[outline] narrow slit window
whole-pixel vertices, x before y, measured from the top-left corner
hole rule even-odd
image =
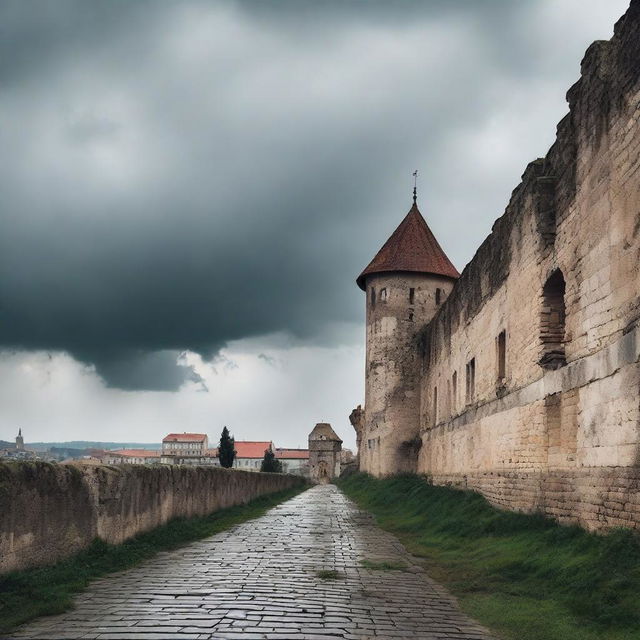
[[[497,338],[497,349],[498,369],[497,374],[498,382],[502,384],[505,380],[506,376],[506,331],[504,330],[500,332]]]
[[[434,387],[433,396],[433,424],[436,425],[438,420],[438,391],[437,387],[438,386]]]
[[[386,288],[382,288],[380,291],[380,301],[382,302],[386,302],[387,298],[387,292]]]
[[[435,295],[435,301],[436,305],[440,305],[441,301],[442,291],[440,288],[436,288]]]
[[[375,308],[376,299],[376,295],[375,288],[372,287],[370,291],[370,299],[372,309],[374,306]]]
[[[415,294],[415,288],[410,288],[409,291],[409,304],[414,304]]]
[[[466,364],[466,402],[469,403],[473,402],[474,397],[475,393],[475,358],[473,358]]]
[[[452,412],[456,412],[455,411],[457,404],[457,371],[454,371],[452,375]]]

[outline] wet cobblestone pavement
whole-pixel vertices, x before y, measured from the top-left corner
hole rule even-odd
[[[62,615],[42,618],[17,630],[10,638],[129,640],[243,639],[293,640],[360,639],[489,640],[491,635],[459,611],[452,597],[419,568],[395,538],[375,525],[372,518],[354,505],[332,485],[317,486],[269,511],[266,515],[180,549],[160,554],[136,567],[98,580],[75,599],[75,609]],[[375,569],[382,562],[405,569]]]

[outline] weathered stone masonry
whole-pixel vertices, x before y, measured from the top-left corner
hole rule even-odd
[[[418,334],[420,405],[418,421],[399,425],[404,434],[414,432],[420,443],[415,471],[430,475],[437,484],[450,483],[477,489],[496,504],[516,510],[539,510],[593,529],[620,525],[640,528],[640,0],[634,0],[609,42],[596,42],[586,51],[580,80],[567,92],[570,112],[558,125],[557,139],[545,158],[529,164],[505,211],[432,318]],[[370,430],[366,407],[361,439],[364,446]],[[374,473],[388,473],[401,469],[366,467]]]
[[[0,464],[0,573],[51,563],[85,548],[97,537],[114,545],[163,524],[174,518],[206,515],[222,508],[244,503],[259,496],[303,484],[304,480],[298,476],[249,472],[208,467],[124,465],[116,467],[59,465],[29,462]]]

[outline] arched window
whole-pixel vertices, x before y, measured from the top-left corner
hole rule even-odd
[[[549,277],[543,288],[543,298],[540,319],[540,336],[542,347],[542,353],[539,363],[542,367],[550,369],[558,369],[566,364],[565,349],[565,322],[566,318],[565,299],[565,281],[561,270],[556,270]]]

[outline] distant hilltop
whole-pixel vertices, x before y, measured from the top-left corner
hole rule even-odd
[[[61,449],[102,449],[106,450],[115,449],[138,449],[161,450],[161,443],[116,442],[80,441],[67,441],[63,442],[36,442],[25,444],[29,449],[46,451],[52,448]]]

